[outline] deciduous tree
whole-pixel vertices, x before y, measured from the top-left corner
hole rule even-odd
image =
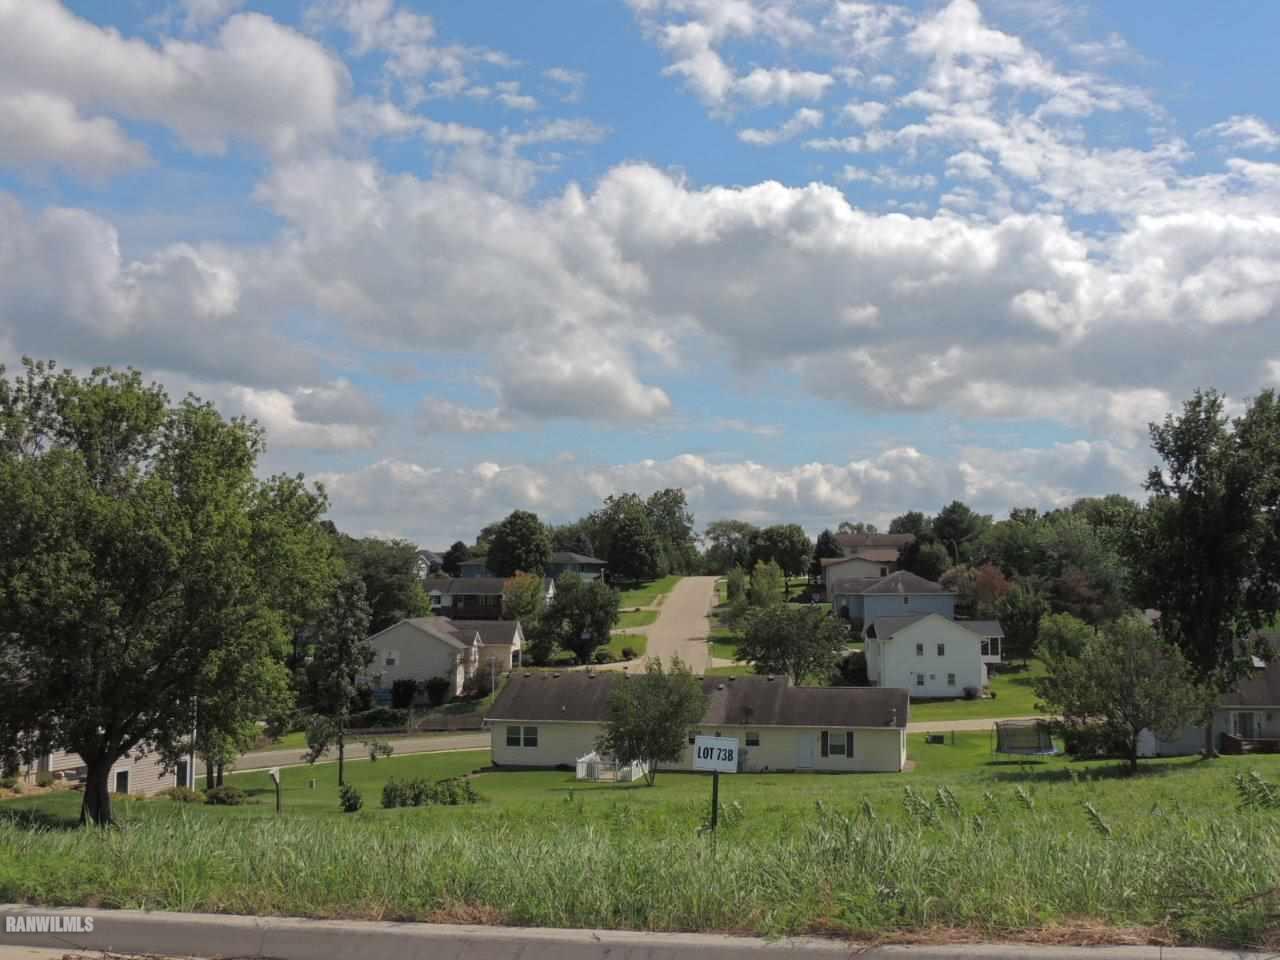
[[[376,633],[404,619],[426,615],[430,610],[430,604],[417,570],[417,549],[413,544],[403,540],[368,537],[358,539],[343,535],[339,540],[339,550],[348,571],[362,580],[371,614],[370,633]]]
[[[824,680],[832,673],[851,639],[848,625],[833,617],[825,606],[777,604],[772,606],[754,609],[748,614],[737,649],[736,659],[752,662],[756,673],[785,675],[797,686],[807,679]]]
[[[546,606],[546,585],[543,577],[538,575],[522,573],[509,578],[503,585],[502,606],[502,615],[504,619],[520,621],[526,631],[533,629],[540,619]]]
[[[516,510],[501,522],[494,532],[487,556],[487,567],[495,577],[510,577],[519,572],[541,574],[551,552],[549,532],[536,515],[528,511]]]
[[[659,575],[660,547],[658,537],[651,523],[647,509],[639,497],[632,493],[607,499],[604,512],[610,533],[608,559],[610,575],[616,580],[635,582],[653,579]]]
[[[786,581],[781,568],[775,561],[757,561],[752,572],[748,595],[749,604],[753,607],[767,607],[785,602]]]
[[[456,541],[445,553],[442,558],[442,571],[450,577],[458,577],[461,573],[461,563],[471,558],[470,549],[461,541]]]
[[[542,619],[542,626],[548,630],[558,646],[574,653],[579,663],[589,663],[596,648],[609,642],[611,631],[618,618],[619,606],[619,593],[600,579],[585,580],[576,574],[566,573],[557,579],[555,594]]]
[[[705,559],[707,571],[718,573],[725,573],[737,566],[749,570],[751,566],[751,546],[753,538],[757,532],[757,528],[749,522],[737,520],[719,520],[708,524],[704,534],[704,540],[708,544]]]
[[[318,623],[310,671],[315,701],[311,706],[332,723],[327,727],[319,723],[309,729],[307,761],[312,763],[323,754],[331,739],[338,751],[338,784],[344,785],[345,734],[361,680],[376,655],[369,639],[370,612],[364,594],[363,582],[357,577],[348,576],[339,583]]]
[[[659,764],[679,762],[690,736],[695,734],[706,709],[706,698],[700,681],[677,656],[666,671],[658,658],[649,659],[644,675],[614,678],[610,692],[606,728],[596,745],[599,750],[623,764],[638,762],[645,764],[647,784],[652,786],[656,780]]]

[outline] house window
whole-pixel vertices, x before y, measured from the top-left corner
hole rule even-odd
[[[845,736],[846,755],[851,758],[854,754],[854,735],[853,731],[846,731]]]
[[[1251,712],[1235,712],[1233,716],[1234,736],[1243,739],[1253,739],[1257,737],[1256,716]]]
[[[937,643],[937,655],[940,657],[945,656],[945,643]]]
[[[916,643],[916,656],[924,656],[924,647],[923,643]]]
[[[983,656],[1000,656],[1000,637],[986,637],[981,639],[981,652]]]
[[[386,654],[384,663],[386,667],[395,667],[398,662],[398,651],[390,651]]]
[[[880,577],[884,577],[888,575],[888,567],[884,566],[880,566]]]
[[[115,788],[114,792],[118,794],[128,794],[129,790],[129,770],[118,770],[115,775]]]
[[[745,742],[747,747],[759,746],[760,742],[759,733],[750,731],[745,734]]]
[[[956,673],[948,673],[947,680],[948,686],[954,687],[956,684]]]
[[[925,684],[925,677],[923,673],[916,673],[916,687],[923,687]]]
[[[440,594],[430,594],[430,603],[432,607],[440,607],[442,604],[442,598]]]
[[[538,728],[535,726],[525,726],[523,729],[523,746],[527,748],[536,748],[538,745]]]
[[[506,745],[509,747],[521,747],[521,728],[518,726],[508,726],[506,729]]]
[[[823,733],[828,736],[830,753],[834,756],[845,756],[847,747],[846,737],[837,732],[833,734]]]
[[[687,741],[689,745],[695,745],[695,735],[688,735]]]
[[[910,600],[909,596],[905,596],[904,595],[903,600],[904,605],[905,605],[909,604],[909,600]]]

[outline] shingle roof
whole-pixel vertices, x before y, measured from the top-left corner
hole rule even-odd
[[[422,632],[458,649],[466,649],[468,644],[461,639],[458,627],[446,618],[438,617],[409,618],[403,622],[408,623]]]
[[[842,549],[849,550],[867,547],[888,547],[899,548],[908,543],[913,542],[915,538],[913,534],[884,534],[838,533],[833,538]]]
[[[424,586],[428,593],[436,591],[453,595],[484,595],[499,596],[503,593],[504,579],[497,577],[468,577],[464,578],[428,578],[424,580]]]
[[[861,592],[867,595],[894,594],[906,595],[950,593],[940,584],[923,578],[907,571],[897,571],[877,580]]]
[[[517,629],[519,625],[515,620],[476,620],[466,621],[465,627],[474,629],[479,635],[482,644],[510,644],[514,642]]]
[[[993,620],[953,620],[932,612],[908,615],[877,618],[869,627],[868,636],[882,639],[890,637],[920,620],[935,615],[966,629],[980,637],[1005,636],[1001,624]]]
[[[897,562],[900,550],[896,547],[869,547],[855,549],[851,557],[879,563],[888,562]]]
[[[867,587],[877,582],[882,578],[875,577],[848,578],[835,581],[831,587],[831,593],[836,594],[848,594],[859,595],[863,593]]]
[[[907,690],[887,688],[817,687],[791,687],[782,678],[748,677],[729,678],[707,677],[701,682],[708,701],[702,724],[837,727],[906,727],[909,698]],[[561,673],[514,673],[488,712],[486,720],[534,722],[603,722],[607,719],[609,693],[615,683],[633,682],[626,674],[573,671]]]
[[[567,551],[561,551],[550,554],[549,562],[560,564],[573,563],[585,563],[601,565],[607,565],[606,561],[581,554]]]

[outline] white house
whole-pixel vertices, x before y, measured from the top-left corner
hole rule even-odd
[[[792,687],[781,677],[706,677],[701,681],[708,703],[698,730],[702,734],[737,738],[740,746],[740,769],[745,772],[808,770],[836,772],[874,771],[899,772],[906,763],[906,727],[909,711],[908,691],[898,689]],[[624,672],[513,673],[484,720],[490,731],[494,766],[543,768],[574,767],[578,759],[594,751],[607,721],[609,693],[614,684],[636,682]],[[692,770],[691,740],[681,760],[669,769]]]
[[[866,626],[864,633],[868,677],[875,686],[906,688],[915,698],[945,698],[979,694],[987,683],[987,664],[1000,660],[999,650],[1003,635],[999,624],[992,621],[956,621],[935,613],[893,617],[880,617]]]
[[[386,695],[397,680],[410,679],[421,682],[440,676],[449,679],[451,695],[462,694],[468,680],[481,670],[504,674],[519,662],[524,641],[522,629],[518,621],[457,621],[438,616],[403,620],[374,635],[370,640],[376,656],[369,668],[369,679],[376,693]]]

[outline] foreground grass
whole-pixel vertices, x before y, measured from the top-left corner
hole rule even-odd
[[[1116,765],[1061,760],[1010,762],[989,755],[986,735],[960,735],[953,746],[910,741],[916,771],[902,775],[736,775],[722,780],[725,823],[714,846],[698,831],[707,814],[708,779],[689,774],[660,773],[657,786],[583,785],[561,772],[485,772],[472,778],[484,801],[478,806],[378,810],[377,791],[390,776],[456,777],[487,762],[486,752],[400,758],[349,766],[350,779],[365,792],[366,809],[355,815],[338,814],[334,767],[285,769],[285,816],[274,818],[265,774],[236,775],[257,802],[239,809],[176,805],[166,800],[122,802],[118,830],[60,829],[57,817],[74,813],[75,794],[0,803],[0,897],[13,901],[159,909],[429,920],[464,919],[549,926],[784,933],[823,932],[875,937],[955,927],[992,938],[1062,927],[1140,927],[1150,938],[1202,943],[1261,944],[1276,936],[1275,903],[1260,895],[1273,887],[1280,854],[1280,811],[1237,810],[1230,776],[1254,768],[1274,782],[1280,775],[1280,757],[1152,762],[1137,779],[1117,776]]]
[[[660,596],[669,593],[681,578],[677,575],[672,575],[642,584],[637,587],[622,591],[620,597],[620,605],[623,609],[649,606],[655,603]]]

